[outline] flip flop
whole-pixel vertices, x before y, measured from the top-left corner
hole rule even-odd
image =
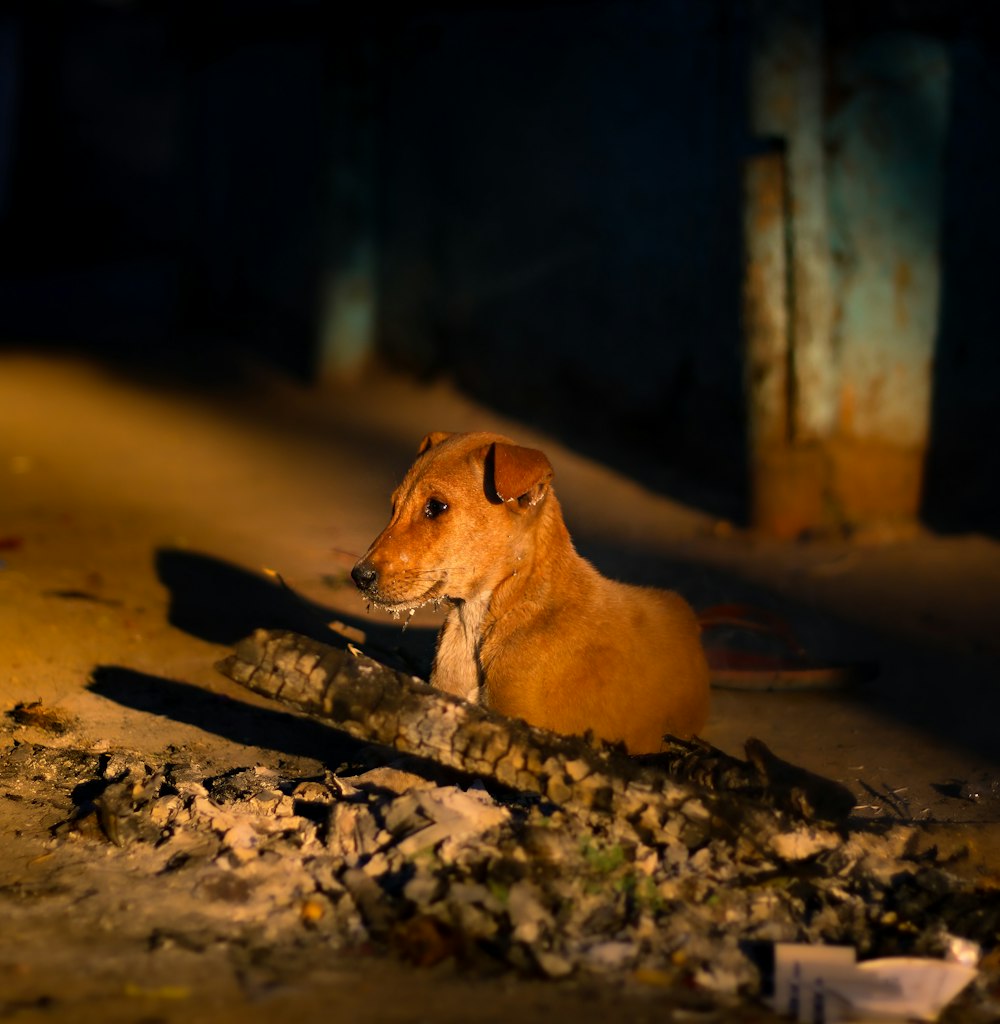
[[[721,604],[700,611],[698,617],[705,635],[705,649],[710,669],[712,687],[724,689],[759,691],[810,691],[839,689],[869,681],[878,674],[878,665],[872,662],[836,663],[818,663],[811,658],[796,637],[790,625],[778,615],[763,609],[741,604]],[[739,630],[778,641],[783,650],[773,652],[734,646],[729,642],[712,641],[711,632],[724,630]]]

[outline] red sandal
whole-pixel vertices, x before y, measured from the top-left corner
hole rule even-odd
[[[809,656],[786,621],[772,612],[745,604],[719,604],[703,610],[697,614],[704,633],[704,644],[713,686],[724,689],[769,691],[822,690],[837,689],[870,681],[878,674],[878,665],[873,662],[838,663],[819,664]],[[746,646],[733,646],[731,634],[735,630],[778,641],[782,649],[777,652]],[[722,630],[730,631],[730,637],[712,636],[713,632],[721,634]]]

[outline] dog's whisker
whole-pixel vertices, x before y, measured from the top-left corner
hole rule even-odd
[[[447,577],[447,573],[436,572],[430,578],[434,581],[417,596],[397,596],[391,591],[399,591],[399,587],[393,587],[390,591],[368,595],[369,606],[390,613],[397,621],[405,612],[406,618],[403,624],[404,631],[417,610],[432,602],[434,607],[438,608],[441,602],[447,599],[447,594],[441,592],[441,585]],[[400,574],[405,582],[412,582],[415,577],[413,573],[407,574]]]
[[[408,578],[420,578],[431,577],[441,575],[446,575],[457,572],[464,572],[469,571],[464,567],[459,566],[457,567],[439,567],[428,569],[404,569],[402,575]]]

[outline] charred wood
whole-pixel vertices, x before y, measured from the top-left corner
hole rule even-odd
[[[238,683],[324,721],[360,740],[379,744],[540,797],[577,816],[628,822],[639,842],[650,844],[678,838],[690,849],[723,835],[787,860],[799,860],[837,845],[837,835],[805,820],[816,815],[817,800],[803,796],[802,787],[782,782],[766,800],[776,760],[761,743],[751,744],[752,764],[738,761],[705,744],[671,740],[666,754],[637,761],[620,749],[538,729],[437,690],[418,680],[389,668],[351,648],[344,652],[291,632],[258,630],[218,666],[223,673]]]

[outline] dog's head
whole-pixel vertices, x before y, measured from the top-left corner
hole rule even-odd
[[[400,612],[442,599],[470,600],[489,592],[516,568],[533,522],[544,507],[553,471],[548,459],[539,451],[517,445],[505,436],[487,433],[455,434],[436,432],[427,435],[419,445],[418,458],[392,496],[392,519],[351,572],[357,587],[376,605]]]

